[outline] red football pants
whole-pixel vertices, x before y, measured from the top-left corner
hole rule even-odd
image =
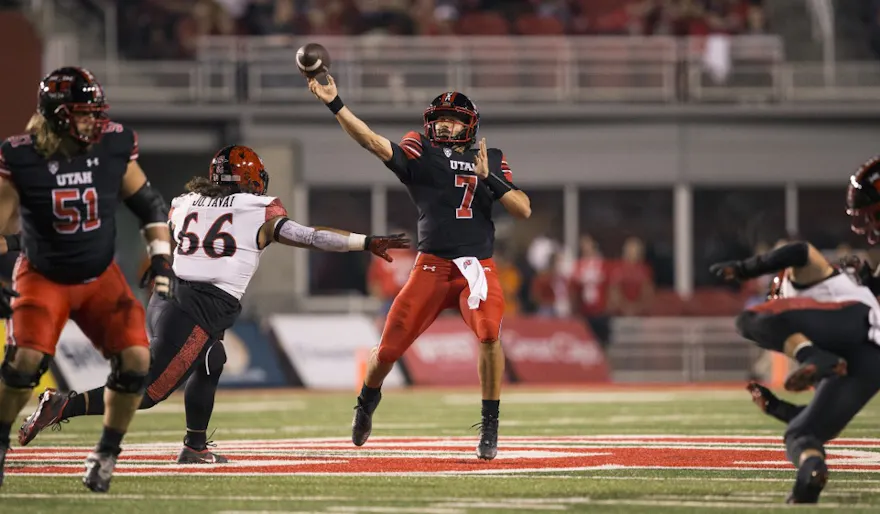
[[[466,279],[452,261],[427,254],[420,253],[405,285],[393,302],[385,323],[378,351],[378,361],[386,363],[395,363],[411,345],[434,321],[443,310],[456,307],[465,322],[481,342],[491,342],[498,339],[505,305],[502,289],[496,273],[494,261],[490,258],[479,261],[485,270],[488,288],[487,298],[475,311],[468,308],[467,300],[470,292]]]
[[[45,354],[54,356],[58,339],[68,319],[73,319],[96,348],[107,358],[119,353],[127,348],[137,346],[150,347],[146,333],[144,308],[134,296],[116,263],[112,263],[99,277],[87,283],[70,285],[56,283],[44,277],[31,267],[23,252],[16,263],[13,286],[21,295],[11,302],[14,310],[12,319],[7,322],[7,344],[35,350]]]

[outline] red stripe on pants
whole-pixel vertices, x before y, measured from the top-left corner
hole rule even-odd
[[[148,388],[147,393],[150,398],[157,402],[165,398],[178,383],[190,368],[202,350],[208,338],[207,334],[201,327],[196,326],[189,336],[185,344],[171,362],[169,366],[164,370],[157,380],[152,383]]]

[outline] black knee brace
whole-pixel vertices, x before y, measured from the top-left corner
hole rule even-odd
[[[144,373],[139,373],[121,370],[122,365],[120,356],[116,355],[111,360],[111,372],[106,383],[107,389],[124,394],[139,394],[143,392],[147,384],[148,374]]]
[[[216,379],[218,379],[222,372],[224,366],[227,361],[227,356],[222,341],[217,341],[208,348],[206,356],[206,367],[207,375]]]
[[[761,348],[774,351],[783,352],[786,339],[793,333],[787,319],[778,314],[745,310],[738,315],[735,321],[736,329],[741,336],[754,342]]]
[[[36,371],[32,372],[21,372],[12,367],[12,363],[14,359],[17,349],[15,346],[7,345],[4,359],[0,367],[0,381],[7,387],[15,389],[32,389],[37,386],[43,374],[48,370],[52,357],[49,355],[44,355]]]
[[[812,449],[820,451],[824,459],[825,457],[825,451],[822,442],[814,436],[810,435],[797,435],[792,432],[786,432],[785,438],[786,448],[786,455],[796,468],[800,466],[800,457],[803,451]]]

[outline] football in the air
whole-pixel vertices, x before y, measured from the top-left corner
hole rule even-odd
[[[308,43],[297,50],[296,55],[296,64],[301,73],[308,78],[312,78],[320,74],[329,71],[330,63],[330,57],[326,48],[319,44],[315,43]]]

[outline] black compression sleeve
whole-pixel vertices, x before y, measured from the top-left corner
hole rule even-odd
[[[808,264],[809,246],[806,242],[796,242],[794,243],[789,243],[781,247],[761,255],[751,257],[743,261],[743,272],[750,278],[756,277],[780,271],[790,267],[800,267]]]
[[[151,187],[150,183],[146,182],[138,191],[124,200],[129,209],[140,219],[142,227],[149,225],[158,223],[165,224],[168,220],[168,209],[166,204],[160,193]]]

